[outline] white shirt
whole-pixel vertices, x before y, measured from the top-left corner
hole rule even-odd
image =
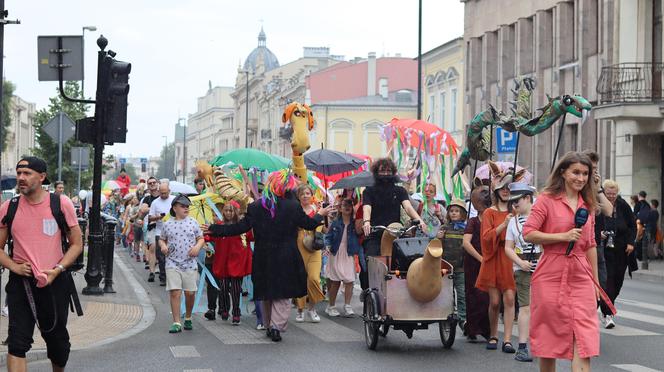
[[[158,216],[162,214],[162,213],[167,214],[170,212],[172,200],[176,197],[170,194],[167,199],[163,199],[160,197],[154,200],[151,204],[149,214],[151,216]],[[156,224],[155,233],[156,237],[161,235],[161,229],[163,225],[163,220],[159,219]]]
[[[508,225],[506,233],[506,241],[513,241],[516,254],[526,254],[531,253],[536,254],[541,253],[542,249],[540,245],[525,242],[522,234],[524,225],[528,216],[520,215],[511,219]],[[521,267],[515,263],[513,263],[513,271],[521,270]]]

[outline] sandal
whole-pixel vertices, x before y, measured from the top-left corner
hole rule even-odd
[[[511,342],[507,341],[509,342],[503,342],[502,345],[502,352],[512,354],[516,352]]]
[[[489,337],[486,347],[487,350],[497,350],[498,338],[496,337]]]

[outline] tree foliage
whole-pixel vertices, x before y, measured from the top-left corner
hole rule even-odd
[[[58,143],[54,141],[44,132],[43,127],[50,119],[56,116],[59,111],[62,111],[75,121],[86,116],[86,105],[81,103],[77,103],[64,100],[56,88],[56,95],[48,100],[50,101],[48,108],[39,110],[36,114],[35,119],[35,124],[36,134],[34,154],[47,162],[49,177],[53,182],[57,179],[58,169]],[[84,144],[72,138],[63,144],[62,161],[62,181],[64,181],[66,193],[70,194],[77,188],[78,168],[72,167],[71,150],[72,147],[90,147],[89,169],[81,172],[81,188],[85,189],[91,185],[92,179],[92,168],[94,156],[94,148],[90,145]],[[80,88],[79,83],[74,81],[67,81],[64,87],[65,92],[68,97],[82,98],[82,94]]]
[[[171,143],[166,146],[163,146],[160,155],[160,159],[158,163],[158,170],[156,176],[158,179],[167,178],[171,180],[175,179],[174,171],[175,167],[175,143]]]
[[[6,146],[8,130],[10,126],[11,122],[10,103],[15,91],[15,86],[11,81],[4,80],[2,87],[3,91],[2,108],[2,134],[0,138],[0,149],[4,150]]]

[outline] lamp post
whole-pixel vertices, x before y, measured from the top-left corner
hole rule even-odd
[[[83,26],[82,29],[82,50],[83,60],[85,55],[84,51],[85,39],[85,30],[93,32],[97,30],[96,26]],[[81,94],[83,98],[84,99],[85,99],[84,88],[84,73],[81,82]],[[84,69],[84,65],[86,64],[83,64],[83,71]]]
[[[185,121],[185,125],[182,125],[183,129],[183,152],[182,150],[183,157],[182,178],[182,183],[185,183],[185,178],[187,166],[187,154],[186,150],[187,144],[187,129],[186,122],[185,118],[178,118],[178,123],[179,125],[181,121]]]
[[[164,166],[166,166],[166,161],[168,153],[167,135],[163,135],[162,138],[164,138]],[[171,178],[169,174],[169,180]],[[166,173],[164,174],[168,174],[169,173]]]

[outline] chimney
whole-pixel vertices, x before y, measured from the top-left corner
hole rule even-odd
[[[369,52],[368,56],[367,65],[367,96],[376,96],[376,52]]]

